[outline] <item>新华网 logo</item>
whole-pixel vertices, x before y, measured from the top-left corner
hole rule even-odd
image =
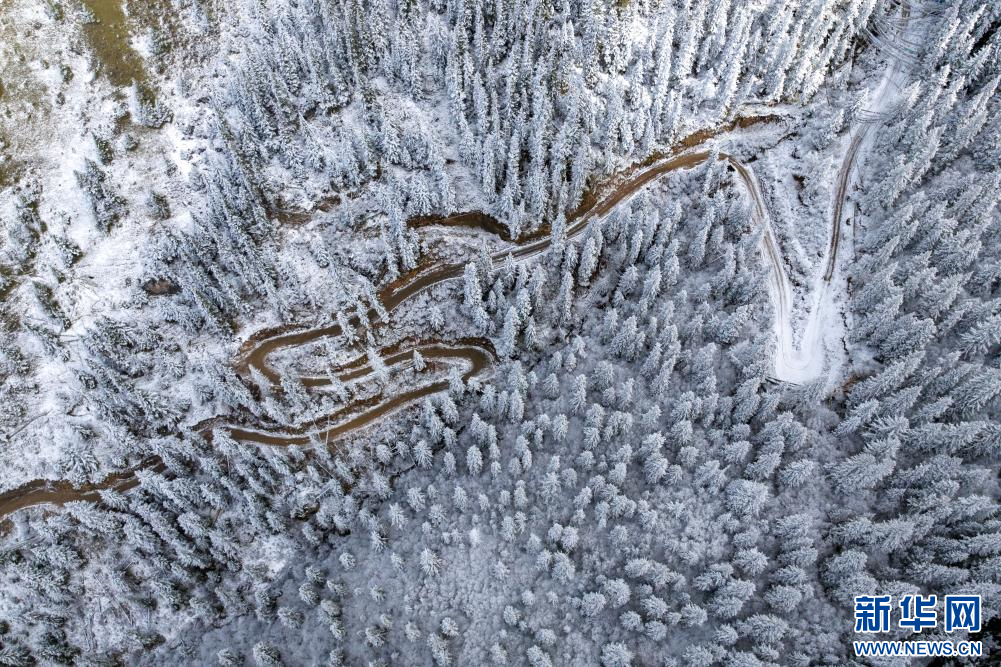
[[[977,595],[943,595],[941,608],[938,595],[909,594],[901,596],[894,606],[891,595],[861,595],[855,597],[855,633],[874,634],[891,632],[891,616],[896,616],[893,612],[899,608],[899,616],[896,622],[898,628],[911,631],[912,636],[938,627],[941,613],[942,629],[947,635],[955,632],[978,633],[981,628],[981,597]],[[978,641],[955,641],[943,637],[936,641],[919,641],[915,638],[907,641],[892,641],[882,640],[854,642],[856,656],[982,656],[982,643]]]
[[[888,633],[891,628],[891,614],[893,607],[890,595],[864,595],[855,597],[855,633]],[[918,633],[925,629],[935,628],[939,623],[938,596],[934,595],[925,596],[916,594],[902,596],[898,603],[901,613],[897,623],[898,627]],[[979,632],[981,623],[981,599],[979,595],[945,595],[944,600],[944,632],[949,633],[956,631]]]

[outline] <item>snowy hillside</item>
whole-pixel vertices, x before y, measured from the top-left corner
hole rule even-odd
[[[858,654],[856,639],[978,645],[978,656],[924,658],[920,664],[994,664],[1001,659],[1001,209],[1001,6],[970,0],[629,0],[607,4],[574,0],[154,0],[6,1],[0,24],[0,664],[708,666],[913,664]],[[893,599],[891,628],[861,632],[857,596]],[[940,623],[912,633],[903,600],[929,595]],[[955,628],[948,596],[979,596],[979,622]]]

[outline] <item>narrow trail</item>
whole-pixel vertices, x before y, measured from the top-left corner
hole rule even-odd
[[[223,428],[238,442],[270,446],[308,445],[315,442],[327,443],[363,428],[425,397],[448,390],[449,381],[442,379],[385,398],[380,396],[359,400],[335,412],[300,424],[255,428],[212,417],[194,428],[210,438],[213,429]],[[614,175],[586,194],[583,201],[568,217],[566,240],[582,235],[592,221],[604,216],[624,201],[667,174],[699,166],[713,156],[713,152],[690,150],[731,131],[780,120],[776,115],[744,116],[722,127],[700,131],[686,137],[669,152],[654,155]],[[755,175],[749,167],[730,155],[717,151],[718,158],[729,162],[747,188],[754,208],[753,222],[763,226],[762,253],[770,267],[778,337],[777,364],[791,365],[793,360],[778,361],[794,352],[790,322],[791,287]],[[37,480],[0,495],[0,521],[19,510],[40,505],[59,505],[78,500],[98,500],[100,489],[128,490],[140,484],[137,475],[140,470],[163,471],[166,467],[158,457],[150,457],[132,469],[111,475],[101,482],[75,488],[67,482]],[[453,341],[401,341],[382,348],[378,354],[387,368],[400,368],[410,364],[415,350],[433,364],[462,364],[464,382],[488,372],[497,357],[489,340],[472,338]],[[274,353],[340,335],[341,326],[333,324],[314,328],[285,327],[257,332],[244,343],[233,366],[245,379],[254,369],[276,385],[280,374],[267,362]],[[465,264],[429,264],[420,266],[384,287],[377,295],[382,311],[389,315],[412,298],[437,285],[462,277]],[[552,244],[551,229],[542,228],[516,240],[490,258],[497,269],[510,256],[517,260],[527,260],[546,252]],[[410,221],[415,228],[435,225],[472,228],[505,237],[507,229],[491,216],[478,212],[465,212],[441,218],[420,218]],[[345,384],[375,373],[364,355],[331,369],[329,376],[306,376],[300,379],[306,387],[330,386],[332,377]],[[373,308],[365,315],[368,322],[380,322],[380,310]],[[365,325],[357,315],[348,324],[355,329]]]
[[[858,161],[860,150],[864,145],[873,126],[886,112],[879,108],[887,103],[888,91],[892,86],[899,91],[902,87],[898,79],[904,72],[899,54],[891,53],[894,61],[885,72],[872,96],[877,107],[866,109],[860,114],[861,118],[852,133],[850,142],[839,170],[833,205],[832,233],[823,279],[824,283],[830,283],[835,272],[842,233],[844,210],[852,173]],[[910,21],[911,9],[908,1],[901,4],[901,23],[893,39],[899,39],[906,31]]]
[[[792,285],[784,266],[782,254],[769,218],[766,205],[757,178],[753,169],[730,156],[725,156],[746,186],[754,208],[753,219],[754,225],[762,229],[761,245],[763,254],[770,266],[770,289],[775,315],[773,322],[776,338],[774,369],[776,378],[784,381],[799,382],[811,371],[794,342],[791,310],[793,299]]]
[[[844,313],[838,313],[835,281],[842,241],[846,237],[851,241],[845,216],[845,208],[854,170],[864,156],[873,129],[887,113],[885,107],[892,106],[893,98],[890,89],[902,90],[900,79],[906,72],[900,53],[890,49],[888,53],[891,59],[871,97],[873,106],[862,111],[853,129],[838,172],[833,196],[829,243],[825,257],[821,262],[824,271],[816,276],[811,290],[812,298],[799,344],[794,344],[791,324],[788,320],[788,314],[777,313],[776,328],[780,352],[776,354],[776,374],[779,379],[799,384],[814,380],[847,363],[844,356],[833,361],[827,358],[828,351],[835,355],[845,347],[842,341],[849,326]],[[905,0],[900,4],[900,22],[891,38],[897,41],[904,39],[910,25],[911,9],[909,1]],[[783,298],[781,286],[775,285],[779,301]]]
[[[824,283],[830,283],[834,274],[837,263],[844,209],[851,175],[861,146],[870,128],[866,124],[854,133],[838,174],[837,187],[834,202],[831,239],[828,251],[826,267],[823,276]]]

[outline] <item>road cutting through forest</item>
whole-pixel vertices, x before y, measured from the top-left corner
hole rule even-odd
[[[779,308],[776,315],[776,333],[778,338],[775,369],[777,378],[794,383],[804,383],[823,377],[826,369],[828,377],[838,362],[827,358],[828,352],[839,348],[833,341],[843,340],[847,326],[843,313],[837,314],[832,290],[834,277],[838,266],[842,240],[851,224],[845,218],[845,206],[852,181],[851,177],[876,121],[885,116],[887,106],[891,107],[894,96],[888,93],[891,87],[901,90],[905,67],[898,53],[891,53],[891,61],[871,96],[873,105],[861,113],[853,130],[838,173],[833,197],[829,243],[825,258],[820,262],[825,267],[823,273],[817,275],[808,293],[812,295],[812,302],[803,326],[798,346],[793,343],[791,323],[785,320],[790,311]],[[893,36],[894,41],[901,40],[910,26],[911,4],[905,0],[901,5],[901,22]],[[791,294],[773,280],[772,286],[779,298],[791,298]]]
[[[735,130],[780,120],[776,115],[744,116],[719,128],[703,130],[686,137],[669,152],[658,154],[617,173],[586,194],[580,206],[568,216],[566,239],[572,239],[583,233],[592,221],[599,219],[649,184],[670,173],[699,166],[714,156],[729,163],[747,188],[752,203],[754,227],[762,226],[762,250],[771,272],[769,291],[773,300],[777,340],[776,368],[797,366],[791,323],[792,289],[757,180],[751,168],[728,153],[691,150],[708,141]],[[367,426],[423,398],[448,390],[450,380],[440,379],[383,399],[378,396],[359,400],[335,412],[295,426],[254,427],[233,423],[217,416],[194,427],[210,438],[214,429],[224,429],[238,442],[274,446],[307,445],[316,442],[326,444]],[[0,495],[0,520],[21,509],[42,505],[59,505],[78,500],[98,500],[100,489],[126,491],[138,485],[139,470],[164,471],[167,467],[155,456],[132,469],[109,476],[100,483],[73,487],[70,483],[36,480]],[[399,368],[410,364],[415,350],[435,364],[461,362],[463,381],[482,376],[492,368],[496,357],[489,340],[472,338],[455,341],[400,341],[378,351],[387,368]],[[339,324],[295,330],[284,328],[261,331],[246,340],[233,366],[246,379],[254,368],[276,385],[280,375],[267,363],[270,356],[280,350],[306,345],[342,333]],[[388,284],[378,294],[381,310],[389,315],[413,297],[437,285],[462,277],[465,264],[423,265]],[[549,228],[543,228],[518,239],[491,257],[495,269],[510,257],[525,261],[548,251],[552,241]],[[416,228],[434,225],[475,228],[504,238],[503,227],[493,217],[477,212],[466,212],[436,219],[422,218],[411,221]],[[303,384],[312,388],[332,384],[332,377],[343,383],[354,382],[375,372],[363,355],[330,370],[330,375],[303,377]],[[380,310],[373,308],[366,314],[369,321],[380,321]],[[839,187],[838,197],[846,197],[847,187]],[[362,324],[357,316],[350,323],[353,328]]]

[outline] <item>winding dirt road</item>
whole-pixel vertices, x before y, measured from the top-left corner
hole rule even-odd
[[[225,427],[237,441],[273,446],[306,445],[315,440],[327,442],[364,426],[404,407],[425,396],[441,392],[448,388],[449,382],[443,380],[419,387],[383,400],[378,397],[358,401],[328,416],[295,426],[281,427],[281,433],[264,431],[230,425],[219,418],[211,418],[194,427],[210,438],[214,428]],[[36,480],[0,495],[0,535],[3,534],[3,520],[21,509],[45,505],[62,505],[74,501],[99,501],[101,490],[129,491],[140,483],[136,473],[142,470],[161,473],[167,468],[160,458],[155,456],[146,459],[132,469],[110,475],[99,483],[76,487],[65,481]],[[414,351],[418,351],[430,365],[436,362],[463,363],[466,369],[462,377],[465,382],[489,368],[494,360],[492,345],[487,339],[468,339],[449,343],[405,341],[385,348],[379,352],[387,368],[401,367],[411,363]],[[342,382],[356,381],[372,373],[370,365],[362,358],[346,363],[336,377]],[[396,349],[404,344],[408,345],[406,351]]]
[[[408,406],[423,397],[439,393],[448,389],[450,381],[444,379],[395,394],[390,398],[375,397],[355,402],[329,415],[322,416],[294,426],[282,427],[280,432],[236,426],[225,426],[232,438],[240,442],[274,446],[305,445],[315,442],[330,442]],[[415,351],[420,352],[426,362],[447,362],[451,365],[458,361],[465,367],[461,377],[465,382],[491,368],[495,359],[493,347],[489,340],[470,338],[449,343],[404,341],[381,351],[382,361],[389,367],[402,367],[411,363]],[[371,375],[373,371],[369,363],[355,362],[349,364],[349,369],[339,374],[338,379],[344,383]],[[330,382],[325,378],[313,378],[320,384]]]
[[[686,137],[670,153],[653,155],[642,162],[612,176],[595,189],[585,194],[583,201],[567,218],[566,239],[571,239],[581,234],[592,220],[602,217],[646,185],[670,172],[697,166],[710,157],[708,152],[685,152],[725,133],[779,120],[778,116],[766,115],[742,117],[720,128],[700,131]],[[268,363],[268,358],[279,350],[296,347],[342,334],[338,323],[322,327],[290,329],[285,327],[257,332],[243,344],[236,363],[237,370],[243,374],[254,368],[275,384],[279,381],[279,375]],[[413,297],[437,285],[462,276],[466,264],[455,264],[420,266],[387,285],[377,295],[378,301],[389,314]],[[418,218],[410,223],[418,227],[436,225],[477,229],[509,239],[507,228],[491,216],[480,212],[464,212],[441,218]],[[510,256],[517,260],[530,259],[548,250],[551,244],[548,226],[520,238],[491,257],[495,267],[499,266]],[[371,308],[366,315],[368,322],[378,321],[381,315]],[[349,319],[349,326],[359,328],[363,322],[356,316]],[[322,380],[312,386],[323,385]]]
[[[570,240],[586,230],[590,222],[603,216],[648,185],[667,174],[700,165],[711,157],[711,152],[690,150],[725,133],[780,119],[772,114],[742,117],[720,128],[702,130],[687,137],[666,154],[657,154],[613,176],[585,195],[583,203],[569,215],[566,236]],[[196,427],[210,437],[212,428],[225,428],[236,441],[271,446],[307,445],[314,441],[327,443],[366,426],[421,399],[446,390],[450,382],[441,379],[386,398],[376,397],[358,401],[336,412],[300,425],[258,429],[211,419]],[[75,488],[68,483],[38,480],[0,495],[0,520],[21,509],[46,504],[61,505],[74,500],[97,500],[101,489],[129,490],[138,484],[136,474],[140,469],[164,470],[164,463],[153,457],[131,470],[110,476],[98,484]],[[462,363],[464,381],[491,369],[496,355],[486,339],[466,339],[457,341],[401,341],[379,351],[386,367],[400,367],[410,363],[415,350],[432,362]],[[271,382],[278,383],[279,375],[268,362],[273,353],[311,343],[342,333],[339,324],[313,328],[273,329],[256,333],[243,344],[234,367],[246,378],[254,368]],[[719,158],[729,162],[749,191],[754,208],[753,223],[764,226],[762,241],[764,255],[770,267],[778,322],[789,322],[791,288],[753,171],[731,155],[718,152]],[[387,285],[377,295],[382,308],[389,314],[415,296],[441,283],[462,277],[465,264],[423,265]],[[543,228],[516,240],[491,258],[496,268],[508,258],[527,260],[547,251],[551,244],[550,230]],[[422,218],[411,221],[414,227],[437,225],[476,228],[505,238],[507,230],[491,216],[477,212],[465,212],[442,218]],[[360,356],[330,371],[341,382],[351,382],[374,373],[366,358]],[[303,384],[312,388],[331,384],[329,376],[303,376]],[[791,332],[784,338],[780,331],[779,357],[791,349]],[[366,316],[370,322],[377,322],[381,315],[373,307]],[[356,328],[362,324],[356,316],[349,324]]]

